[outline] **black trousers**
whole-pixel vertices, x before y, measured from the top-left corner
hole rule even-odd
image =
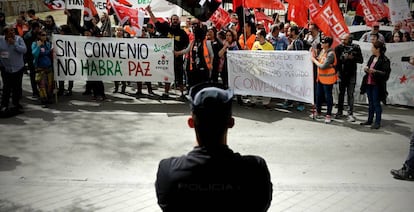
[[[3,91],[1,103],[1,107],[7,107],[9,106],[10,96],[12,97],[12,102],[14,106],[19,106],[20,104],[20,100],[22,96],[22,80],[23,76],[24,68],[23,68],[17,72],[13,73],[5,72],[7,71],[2,70],[1,73],[3,84]]]
[[[39,92],[37,83],[35,79],[36,73],[36,69],[33,63],[33,58],[31,57],[25,57],[25,62],[27,62],[27,68],[29,72],[30,80],[32,91],[32,95],[35,96],[39,96]]]
[[[339,87],[338,106],[338,114],[342,114],[344,109],[344,105],[345,91],[347,94],[347,102],[349,107],[348,111],[348,115],[353,115],[354,103],[354,97],[355,83],[351,82],[341,81],[339,83]]]

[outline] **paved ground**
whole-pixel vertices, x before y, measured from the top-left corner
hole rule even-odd
[[[43,109],[29,94],[28,76],[24,76],[25,97],[23,101],[26,112],[16,117],[0,120],[0,211],[160,211],[157,205],[153,185],[158,162],[161,158],[187,153],[194,145],[194,132],[185,125],[189,111],[187,103],[172,100],[159,100],[155,97],[136,99],[132,96],[133,90],[127,90],[130,95],[112,94],[112,83],[105,84],[109,100],[104,102],[92,101],[90,97],[82,96],[84,82],[75,82],[75,92],[73,97],[60,97],[59,103]],[[408,151],[408,138],[414,127],[414,109],[390,106],[384,107],[383,128],[374,131],[358,124],[366,118],[366,106],[358,105],[356,116],[358,120],[354,123],[338,120],[329,125],[309,119],[306,112],[279,109],[274,101],[276,110],[270,111],[260,107],[248,108],[235,105],[236,126],[229,131],[229,145],[236,151],[246,154],[258,154],[265,158],[271,171],[272,181],[274,185],[273,201],[270,211],[412,211],[413,205],[414,183],[394,180],[389,173],[390,168],[399,168]],[[160,89],[155,92],[160,94]]]

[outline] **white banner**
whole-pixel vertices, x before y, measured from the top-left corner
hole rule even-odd
[[[108,13],[107,10],[106,6],[107,7],[106,3],[107,5],[107,0],[93,0],[95,6],[98,12],[98,13],[102,14],[103,13]]]
[[[387,104],[400,105],[414,106],[414,67],[407,62],[402,62],[402,57],[414,56],[414,42],[406,42],[402,43],[386,43],[387,50],[385,54],[391,61],[391,72],[389,80],[387,82],[387,89],[389,94],[387,100]],[[355,101],[361,103],[366,103],[366,95],[360,95],[360,87],[362,79],[365,74],[362,68],[366,66],[369,58],[372,54],[371,49],[372,44],[367,42],[362,42],[354,41],[354,43],[359,44],[361,48],[364,58],[364,64],[358,64],[357,79],[357,84],[355,90]]]
[[[149,5],[151,5],[152,10],[155,16],[158,17],[167,17],[167,18],[171,17],[171,15],[175,14],[179,16],[181,16],[183,12],[183,9],[176,5],[169,2],[165,0],[131,0],[127,1],[132,5],[132,8],[144,8],[144,9]],[[79,9],[83,10],[84,9],[83,0],[61,0],[65,5],[66,9]],[[107,0],[93,0],[93,1],[98,12],[98,13],[102,14],[103,13],[107,13],[106,6]],[[58,8],[61,9],[65,9],[63,8]]]
[[[84,1],[82,0],[64,0],[56,0],[52,3],[58,5],[60,4],[58,3],[64,3],[66,2],[66,9],[79,9],[83,10],[84,8]],[[98,13],[102,14],[103,13],[107,13],[106,5],[107,1],[108,0],[93,0],[95,6],[98,12]],[[55,7],[54,9],[64,9],[64,7],[62,8]]]
[[[272,97],[299,101],[313,104],[314,99],[313,66],[310,57],[309,51],[228,51],[227,55],[229,79],[229,86],[234,89],[235,94]]]
[[[144,8],[148,5],[150,4],[154,15],[158,17],[170,18],[173,14],[180,16],[179,17],[183,14],[183,9],[176,5],[169,2],[165,0],[136,0],[136,1],[132,3],[138,7],[139,8],[140,7]]]
[[[388,1],[389,10],[391,10],[389,12],[391,20],[392,23],[395,24],[401,21],[407,20],[411,19],[411,15],[409,6],[407,0],[390,0],[392,1]]]
[[[52,39],[54,49],[53,54],[54,75],[56,80],[93,80],[116,81],[140,81],[163,82],[170,82],[174,80],[174,74],[173,70],[174,64],[173,45],[173,39],[163,38],[158,39],[150,38],[152,39],[142,38],[138,39],[124,38],[90,37],[59,35],[54,35]]]
[[[68,9],[79,9],[83,10],[84,8],[84,1],[82,0],[65,0],[65,8]]]

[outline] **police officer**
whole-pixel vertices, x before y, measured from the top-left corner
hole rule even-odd
[[[202,83],[194,86],[190,89],[189,98],[192,114],[188,121],[189,127],[195,129],[197,146],[186,155],[179,157],[173,157],[162,160],[159,164],[155,186],[159,205],[163,211],[197,212],[212,211],[265,211],[269,208],[272,197],[272,184],[270,180],[270,174],[264,159],[258,156],[243,156],[232,151],[227,145],[227,130],[235,125],[232,115],[232,104],[233,92],[220,84]]]

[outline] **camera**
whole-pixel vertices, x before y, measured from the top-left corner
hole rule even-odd
[[[343,50],[343,51],[340,57],[341,60],[346,60],[348,57],[348,55],[352,55],[354,51],[353,47],[351,46],[342,46],[344,47]]]
[[[404,57],[402,57],[401,60],[403,62],[409,62],[410,61],[410,57],[406,56]]]

